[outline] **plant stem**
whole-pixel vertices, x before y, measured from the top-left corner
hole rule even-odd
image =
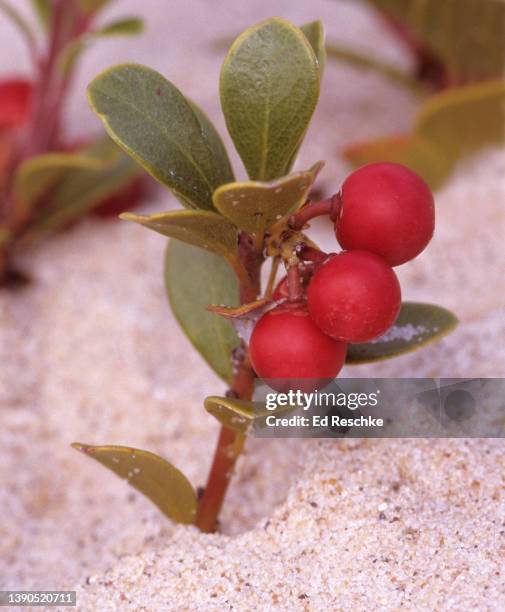
[[[225,426],[222,426],[206,486],[199,502],[195,524],[202,532],[211,533],[216,530],[218,523],[218,517],[231,480],[236,462],[242,451],[245,441],[245,435],[237,432]],[[247,273],[248,279],[240,278],[240,304],[246,304],[256,299],[260,289],[260,271],[263,260],[261,252],[255,244],[251,236],[241,232],[239,239],[239,256],[242,266]],[[229,395],[244,400],[252,400],[254,389],[255,375],[249,361],[246,348],[242,347],[236,359],[234,376]]]
[[[289,266],[287,271],[288,287],[288,300],[291,302],[297,302],[303,298],[303,285],[302,285],[298,263]]]
[[[211,533],[216,530],[218,517],[230,482],[232,477],[235,464],[242,451],[245,441],[245,436],[225,426],[222,426],[205,490],[199,504],[195,524],[202,532]],[[245,358],[235,375],[231,390],[235,396],[241,399],[251,400],[254,387],[254,372]]]
[[[322,251],[309,246],[305,244],[299,244],[296,249],[297,256],[303,261],[310,262],[317,264],[323,263],[328,257],[328,253]]]
[[[329,215],[333,221],[337,218],[340,207],[340,194],[338,193],[325,200],[317,202],[310,202],[305,205],[297,212],[290,217],[289,222],[289,227],[294,230],[301,230],[310,220],[319,216]]]

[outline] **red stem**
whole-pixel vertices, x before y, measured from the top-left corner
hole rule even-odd
[[[207,533],[214,532],[217,527],[219,514],[231,480],[236,462],[241,453],[245,440],[245,435],[222,425],[205,490],[199,502],[195,524],[200,530]],[[239,257],[244,268],[247,272],[250,282],[240,284],[240,303],[244,304],[255,300],[259,292],[260,286],[260,270],[263,259],[261,254],[255,249],[254,242],[248,234],[241,233],[239,237]],[[246,349],[242,347],[236,359],[236,368],[229,394],[234,397],[244,400],[251,400],[253,395],[255,375],[249,361]]]
[[[216,530],[219,515],[232,477],[235,464],[242,450],[245,439],[245,436],[225,426],[222,426],[208,478],[204,492],[199,502],[195,524],[202,532],[211,533]],[[234,378],[231,390],[233,395],[239,398],[247,400],[252,398],[254,386],[254,374],[246,357],[240,366]]]
[[[300,301],[303,297],[303,287],[299,270],[298,263],[289,266],[287,272],[288,296],[288,300],[291,302],[295,302]]]
[[[294,230],[302,230],[310,220],[319,216],[328,215],[334,221],[337,217],[340,209],[341,201],[339,192],[338,193],[325,200],[317,202],[309,202],[289,218],[289,227]]]
[[[323,263],[328,257],[328,253],[322,251],[309,246],[304,244],[299,244],[301,245],[297,245],[296,250],[297,255],[301,260],[318,264]]]

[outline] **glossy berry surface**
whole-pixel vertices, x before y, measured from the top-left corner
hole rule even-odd
[[[344,364],[346,352],[346,344],[335,340],[326,335],[314,324],[304,304],[281,304],[261,317],[254,328],[250,341],[250,355],[252,364],[259,377],[266,379],[331,379],[336,376]]]
[[[313,320],[323,332],[336,339],[352,343],[367,342],[385,333],[397,318],[401,303],[401,289],[397,278],[391,267],[381,257],[365,251],[348,251],[334,256],[317,271],[309,285],[308,294],[308,309]]]
[[[418,175],[400,164],[382,162],[365,165],[351,174],[344,183],[341,190],[342,206],[336,225],[336,234],[339,244],[346,250],[366,250],[381,256],[392,266],[400,265],[412,259],[422,252],[432,238],[435,221],[434,201],[430,189]]]

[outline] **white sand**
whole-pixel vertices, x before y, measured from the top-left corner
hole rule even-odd
[[[505,606],[503,571],[505,556],[504,463],[501,440],[436,441],[390,440],[339,442],[250,440],[222,514],[223,535],[202,536],[193,528],[173,526],[147,501],[106,470],[68,448],[71,441],[128,444],[159,452],[180,467],[196,485],[204,482],[219,426],[200,406],[205,395],[223,392],[223,387],[185,340],[166,304],[161,273],[164,239],[127,223],[97,224],[88,222],[45,245],[25,260],[38,282],[21,294],[0,294],[0,406],[3,424],[0,433],[0,545],[2,588],[77,588],[80,610],[397,610],[502,610]],[[349,376],[505,376],[504,248],[505,212],[505,161],[502,152],[488,151],[462,165],[455,179],[437,196],[438,233],[425,255],[400,271],[405,298],[436,302],[453,309],[462,321],[460,328],[444,341],[397,360],[345,370]],[[366,13],[354,5],[320,0],[310,3],[280,2],[218,3],[144,0],[141,8],[151,15],[151,40],[104,44],[88,58],[80,76],[83,83],[102,66],[125,59],[148,63],[164,72],[205,108],[222,128],[216,96],[221,53],[210,48],[212,37],[235,31],[268,15],[279,14],[298,22],[321,16],[333,37],[399,56]],[[345,165],[337,156],[338,148],[354,139],[408,129],[415,102],[378,78],[329,65],[322,100],[297,167],[305,167],[320,158],[329,160],[322,179],[328,190],[345,177]],[[73,102],[77,126],[96,125],[79,96]],[[169,195],[145,207],[150,210],[174,206]],[[322,244],[331,244],[329,230],[316,223]],[[126,5],[135,13],[137,3],[131,0],[117,3],[116,14]]]

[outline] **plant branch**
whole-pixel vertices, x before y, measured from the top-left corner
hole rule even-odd
[[[195,524],[202,532],[211,533],[216,530],[218,523],[218,517],[231,480],[236,462],[242,451],[245,441],[245,435],[237,432],[225,426],[222,426],[206,486],[199,502]],[[260,273],[263,257],[251,236],[243,232],[239,236],[239,256],[241,264],[247,275],[247,280],[239,276],[240,286],[240,304],[246,304],[255,300],[259,294],[260,286]],[[234,377],[228,395],[244,400],[251,400],[253,395],[255,376],[249,360],[246,347],[242,345],[233,354],[234,370]]]

